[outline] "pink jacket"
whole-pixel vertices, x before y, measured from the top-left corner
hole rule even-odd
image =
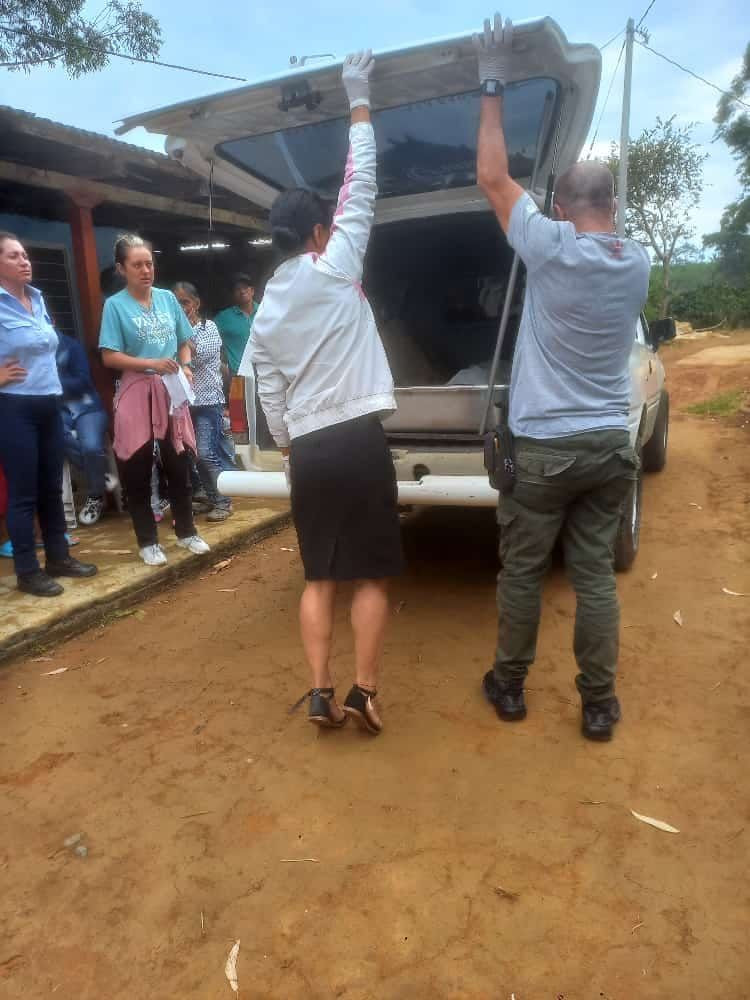
[[[119,459],[125,461],[151,440],[165,440],[168,435],[178,455],[187,448],[196,453],[196,439],[188,404],[184,403],[170,415],[170,396],[159,375],[134,372],[124,372],[114,402],[114,452]]]

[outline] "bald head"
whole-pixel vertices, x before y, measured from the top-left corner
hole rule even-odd
[[[575,164],[562,174],[557,183],[555,190],[555,202],[561,216],[574,222],[579,218],[593,216],[605,217],[611,220],[614,210],[614,181],[612,173],[605,164],[595,161],[584,161]]]

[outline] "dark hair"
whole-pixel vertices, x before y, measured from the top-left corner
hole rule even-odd
[[[12,240],[16,241],[20,243],[19,238],[14,234],[8,231],[0,231],[0,246],[8,240]]]
[[[198,290],[195,285],[187,281],[179,281],[174,284],[172,290],[175,296],[180,289],[190,297],[199,301],[200,301],[200,296]]]
[[[255,281],[246,273],[237,273],[231,276],[230,289],[233,293],[238,286],[247,286],[253,288],[255,287]]]
[[[292,189],[284,192],[276,198],[270,212],[269,221],[274,247],[284,255],[288,257],[302,252],[316,225],[321,225],[327,228],[331,227],[333,214],[332,205],[316,193],[305,189]]]
[[[116,264],[125,265],[129,251],[133,248],[140,247],[145,247],[152,252],[152,244],[135,233],[120,234],[116,240],[114,246],[114,259]]]

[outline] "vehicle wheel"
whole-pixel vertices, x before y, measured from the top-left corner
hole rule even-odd
[[[614,551],[614,565],[617,572],[625,571],[630,569],[638,552],[641,526],[643,482],[642,473],[639,469],[637,480],[633,481],[632,487],[624,503]]]
[[[662,470],[666,463],[669,426],[669,394],[663,389],[661,396],[653,433],[643,449],[642,456],[644,470],[648,472],[657,472]]]

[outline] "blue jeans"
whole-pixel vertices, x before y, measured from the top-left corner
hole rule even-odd
[[[220,404],[213,406],[201,406],[190,408],[196,435],[197,451],[197,466],[200,479],[209,501],[215,506],[227,509],[231,507],[231,499],[220,494],[217,488],[217,479],[221,472],[234,470],[235,466],[228,456],[223,430],[223,408]]]
[[[108,415],[102,410],[95,410],[81,415],[74,419],[70,413],[62,409],[65,438],[65,453],[70,463],[83,472],[86,483],[87,493],[90,497],[103,497],[105,493],[105,474],[107,470],[107,460],[104,444],[104,436],[108,426]]]
[[[7,521],[8,532],[13,546],[15,569],[18,577],[40,569],[36,554],[34,527],[34,514],[38,515],[47,561],[60,562],[69,556],[62,492],[62,475],[64,456],[63,426],[57,397],[24,395],[0,392],[0,461],[7,479],[9,498]]]

